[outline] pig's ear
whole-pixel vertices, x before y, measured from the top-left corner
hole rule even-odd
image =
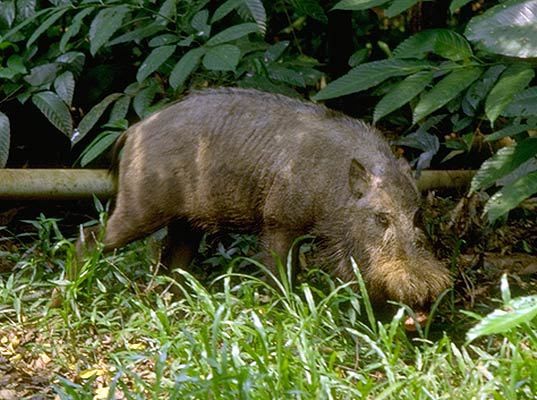
[[[362,164],[355,159],[353,159],[350,166],[349,173],[349,184],[351,192],[356,198],[361,198],[369,190],[371,182],[371,177],[369,172],[365,168]]]

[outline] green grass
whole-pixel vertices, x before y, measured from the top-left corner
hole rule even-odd
[[[240,257],[239,240],[231,249],[218,248],[210,261],[220,272],[200,282],[186,272],[184,286],[155,271],[151,243],[138,243],[105,258],[97,252],[78,268],[73,261],[73,244],[62,237],[54,220],[42,218],[33,222],[38,233],[34,239],[0,254],[13,268],[0,273],[0,359],[9,367],[0,370],[6,388],[28,397],[33,393],[64,399],[463,399],[529,399],[537,397],[537,328],[532,299],[509,325],[502,321],[504,333],[489,335],[499,330],[497,320],[481,322],[484,331],[473,331],[480,337],[468,344],[462,334],[478,322],[470,314],[456,310],[449,296],[445,296],[430,329],[409,337],[401,326],[407,311],[399,306],[394,316],[382,322],[377,320],[364,292],[352,293],[348,286],[333,281],[321,272],[315,271],[301,279],[301,284],[293,290],[275,291],[258,278],[245,274],[238,264],[253,264]],[[511,301],[507,286],[504,282],[500,305]],[[183,297],[173,296],[173,290],[183,292]]]

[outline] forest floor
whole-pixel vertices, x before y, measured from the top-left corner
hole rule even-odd
[[[455,278],[454,289],[446,293],[435,306],[432,323],[410,335],[402,326],[410,309],[395,305],[393,314],[380,316],[371,307],[364,290],[354,294],[347,286],[316,269],[300,273],[298,287],[276,291],[263,282],[259,266],[248,258],[256,254],[255,236],[231,235],[202,243],[194,276],[184,275],[182,285],[158,270],[158,247],[154,239],[137,242],[107,257],[97,252],[78,267],[73,258],[77,224],[90,218],[63,206],[44,207],[44,215],[38,216],[39,206],[5,206],[0,213],[0,399],[157,399],[349,399],[353,398],[396,399],[467,399],[471,398],[534,399],[537,394],[537,267],[537,211],[531,202],[511,213],[508,220],[491,227],[481,220],[481,201],[430,193],[424,205],[426,227],[438,256],[448,263]]]

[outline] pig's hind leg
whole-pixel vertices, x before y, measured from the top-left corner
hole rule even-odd
[[[176,282],[171,287],[171,292],[179,298],[183,296],[180,286],[184,286],[185,280],[183,275],[176,270],[179,269],[189,272],[191,263],[198,250],[202,235],[199,231],[194,230],[186,221],[179,220],[169,223],[167,229],[167,234],[164,244],[161,257],[161,263],[166,270],[166,274]]]
[[[185,220],[176,220],[169,215],[164,215],[159,207],[136,208],[142,212],[134,213],[122,207],[125,203],[118,197],[118,203],[107,224],[103,242],[105,252],[121,247],[135,240],[140,239],[167,225],[167,232],[160,261],[166,271],[165,273],[180,285],[184,283],[183,276],[174,270],[178,268],[188,271],[191,262],[198,249],[202,234],[192,228]],[[182,292],[176,285],[172,285],[171,292],[181,298]]]
[[[261,237],[261,241],[264,251],[261,261],[278,280],[285,278],[290,282],[291,286],[295,286],[299,265],[298,261],[300,245],[299,243],[294,243],[296,238],[300,236],[300,232],[294,232],[284,229],[272,229],[264,231]],[[276,263],[281,263],[286,274],[282,277]],[[279,286],[271,279],[268,281],[276,287]],[[291,270],[287,271],[288,262],[290,262]]]
[[[177,268],[188,270],[193,258],[196,254],[202,237],[201,233],[193,229],[188,222],[180,220],[174,221],[168,225],[168,231],[166,240],[161,259],[162,264],[170,271]]]
[[[139,196],[129,196],[129,191],[119,191],[116,205],[106,225],[105,234],[103,241],[104,247],[104,251],[107,252],[124,246],[129,243],[147,236],[168,224],[174,217],[163,212],[157,204],[152,204],[148,202],[141,204],[137,203]]]

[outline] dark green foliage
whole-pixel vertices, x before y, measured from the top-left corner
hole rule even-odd
[[[451,132],[461,131],[462,136],[473,137],[472,129],[488,127],[490,132],[489,141],[509,136],[520,142],[516,148],[527,147],[529,130],[534,128],[537,111],[537,87],[532,85],[535,75],[535,66],[524,59],[537,57],[537,38],[532,24],[523,22],[534,19],[536,8],[534,1],[511,0],[489,9],[469,20],[463,37],[454,29],[426,29],[403,41],[390,53],[391,57],[385,60],[362,63],[329,84],[316,95],[315,99],[328,99],[366,90],[378,85],[375,93],[384,95],[375,107],[374,118],[375,122],[410,103],[412,110],[412,124],[420,123],[437,111],[451,114]],[[537,155],[537,149],[530,147],[525,148],[526,156],[520,159],[513,148],[499,150],[511,154],[514,160],[505,166],[506,158],[500,153],[482,166],[472,185],[473,191],[483,187],[482,180],[489,186],[497,182],[507,174],[512,172],[510,183],[489,200],[485,209],[491,221],[506,213],[524,199],[536,193],[535,162],[531,165],[525,164]],[[335,5],[336,9],[365,10],[374,7],[384,8],[384,15],[392,16],[414,2],[398,0],[388,1],[342,0]],[[419,158],[418,166],[428,165],[440,146],[416,145],[414,134],[398,143],[425,151]],[[471,146],[461,146],[443,159],[447,160],[468,150]],[[452,13],[466,5],[467,1],[454,0],[450,8]],[[491,164],[503,164],[493,173],[490,168]],[[445,129],[446,122],[442,117],[439,129]],[[527,167],[517,172],[511,167]],[[504,128],[494,133],[497,124]],[[451,141],[447,146],[453,149]],[[513,57],[506,60],[505,55]]]
[[[27,222],[34,227],[24,242],[0,253],[15,268],[0,271],[0,330],[2,337],[4,380],[16,375],[19,361],[29,366],[24,371],[42,372],[38,380],[18,380],[11,386],[21,398],[27,393],[44,398],[79,399],[105,398],[236,399],[405,399],[454,398],[534,399],[537,388],[537,298],[532,296],[512,297],[505,277],[501,281],[501,299],[491,298],[492,304],[479,303],[472,311],[464,310],[446,296],[434,308],[436,317],[432,326],[408,337],[402,325],[410,310],[398,304],[389,316],[381,318],[371,304],[356,266],[356,291],[318,271],[313,271],[293,290],[275,290],[259,279],[244,272],[245,263],[257,269],[259,263],[243,257],[251,244],[249,239],[234,237],[229,245],[208,248],[206,254],[216,253],[210,264],[222,272],[214,280],[197,278],[180,269],[181,282],[157,274],[150,243],[133,245],[127,250],[105,257],[97,251],[77,267],[72,259],[73,245],[61,235],[56,219],[41,217]],[[44,369],[33,367],[30,360],[48,360]],[[173,297],[170,288],[176,288],[184,296]],[[464,343],[463,333],[471,343]]]
[[[465,31],[465,35],[468,39],[492,53],[507,56],[522,58],[534,58],[537,54],[537,32],[535,29],[535,18],[537,10],[537,6],[534,1],[528,0],[508,0],[491,8],[481,15],[473,18],[467,26]]]
[[[304,88],[317,82],[321,75],[315,68],[317,61],[292,54],[295,50],[285,51],[290,42],[283,41],[275,45],[281,50],[276,52],[264,38],[267,28],[266,10],[260,0],[231,0],[223,2],[214,11],[207,0],[185,1],[168,0],[156,2],[142,1],[117,2],[112,0],[98,3],[75,0],[42,4],[28,2],[19,9],[9,8],[10,1],[0,9],[0,90],[0,102],[18,101],[24,103],[29,99],[57,129],[69,137],[73,145],[80,142],[92,131],[92,137],[109,111],[111,121],[129,117],[134,112],[140,119],[171,101],[190,86],[225,85],[233,83],[244,86],[266,88],[282,92],[294,92],[293,87]],[[110,145],[112,136],[106,131],[96,137],[81,159],[84,165],[95,158]],[[2,145],[1,165],[5,165],[9,140],[9,114],[2,114],[0,137]],[[322,9],[316,0],[296,2],[297,9],[313,13],[321,19]],[[87,85],[95,79],[99,82],[89,88],[89,93],[82,93],[79,85]],[[119,86],[117,79],[126,82]],[[123,69],[116,73],[117,65]]]
[[[495,334],[503,334],[508,337],[513,335],[513,331],[517,330],[527,332],[531,330],[531,324],[537,315],[537,295],[514,298],[512,299],[507,279],[507,275],[504,274],[501,279],[501,290],[503,303],[503,307],[495,310],[485,317],[475,326],[467,332],[467,337],[468,341],[472,341],[481,336],[487,336]]]

